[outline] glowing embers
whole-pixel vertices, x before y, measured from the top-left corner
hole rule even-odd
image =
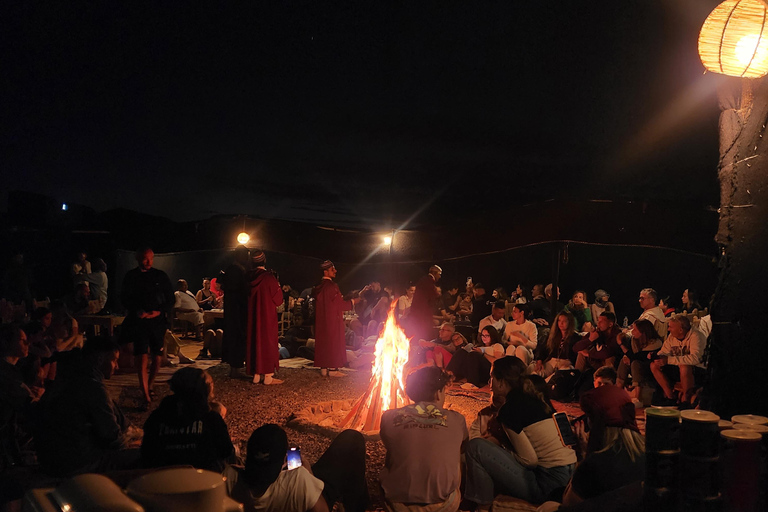
[[[339,425],[340,428],[350,428],[368,433],[380,431],[381,416],[384,411],[401,407],[410,402],[405,393],[405,373],[409,355],[410,343],[405,334],[395,321],[394,314],[395,301],[391,308],[383,331],[376,343],[375,352],[375,359],[372,370],[371,380],[367,390],[352,407],[349,413]]]

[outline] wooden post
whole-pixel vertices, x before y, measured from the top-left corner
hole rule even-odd
[[[721,273],[712,308],[713,331],[709,359],[710,382],[704,393],[715,412],[726,418],[738,413],[768,414],[768,379],[765,372],[768,359],[768,304],[765,299],[768,288],[768,138],[765,131],[768,120],[768,83],[766,79],[750,80],[718,77],[724,82],[718,93],[722,112],[720,119],[720,161],[718,169],[721,191],[720,219],[716,240],[719,245]]]

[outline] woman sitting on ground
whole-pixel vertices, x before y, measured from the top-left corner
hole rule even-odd
[[[466,483],[465,498],[477,504],[477,511],[487,511],[497,494],[504,494],[535,503],[541,503],[554,491],[565,486],[573,473],[577,455],[572,449],[563,445],[552,415],[554,411],[549,407],[530,379],[525,378],[526,365],[516,357],[508,356],[495,361],[491,377],[491,382],[494,393],[506,394],[505,402],[499,411],[498,419],[513,449],[508,450],[486,439],[477,438],[469,441],[466,452]]]
[[[455,379],[459,380],[466,379],[469,384],[478,388],[486,386],[488,382],[492,363],[499,358],[504,357],[504,349],[499,332],[491,325],[483,327],[478,337],[482,342],[482,346],[474,346],[471,351],[461,350],[456,351],[446,369],[454,375]]]
[[[576,354],[572,351],[572,347],[580,338],[575,328],[575,321],[573,315],[566,310],[557,315],[554,321],[554,326],[551,330],[546,344],[539,344],[535,356],[534,361],[530,368],[531,373],[535,373],[543,377],[548,377],[557,370],[573,368],[576,360]]]
[[[224,418],[227,410],[220,404],[213,402],[213,380],[207,372],[198,368],[186,367],[175,372],[170,380],[170,387],[174,394],[164,398],[159,406],[149,417],[144,425],[144,435],[141,447],[142,462],[147,467],[157,467],[175,465],[191,465],[199,469],[206,469],[218,472],[223,471],[227,461],[233,458],[234,450]]]
[[[380,435],[387,451],[385,466],[380,475],[381,486],[384,491],[386,510],[399,512],[428,510],[441,511],[457,511],[460,500],[460,455],[463,443],[467,440],[468,434],[464,417],[457,412],[444,409],[445,393],[451,376],[437,367],[425,367],[410,374],[406,381],[406,393],[414,403],[401,408],[387,411],[382,414]]]
[[[311,467],[302,456],[298,466],[287,466],[288,440],[285,431],[276,424],[265,424],[255,430],[248,441],[245,467],[228,467],[224,474],[227,480],[228,492],[233,499],[243,504],[245,512],[329,512],[336,502],[342,502],[344,511],[355,512],[364,512],[370,502],[365,477],[365,441],[361,433],[353,430],[345,430],[337,436],[317,462]]]
[[[619,364],[618,371],[617,385],[623,388],[630,373],[631,373],[634,387],[640,387],[645,384],[654,384],[655,380],[650,369],[650,364],[655,358],[663,343],[654,326],[649,320],[641,319],[632,323],[631,336],[631,341],[619,345],[624,354]]]

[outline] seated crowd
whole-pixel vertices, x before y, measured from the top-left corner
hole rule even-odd
[[[413,339],[406,391],[413,404],[383,413],[380,436],[388,454],[380,479],[388,511],[488,509],[499,493],[539,504],[552,499],[568,507],[644,478],[644,441],[635,422],[635,407],[651,404],[694,407],[704,376],[708,317],[691,319],[688,311],[701,309],[694,294],[687,289],[679,315],[649,287],[639,292],[640,316],[630,324],[620,328],[608,293],[599,289],[590,305],[584,291],[576,291],[566,305],[552,300],[553,287],[518,285],[511,295],[497,287],[489,297],[483,285],[468,282],[465,292],[450,286],[433,304],[434,339]],[[120,347],[109,337],[89,336],[86,343],[73,316],[75,308],[105,309],[107,283],[94,275],[105,270],[99,259],[93,266],[83,257],[72,268],[77,290],[68,303],[34,310],[27,325],[4,324],[0,333],[0,411],[3,427],[0,437],[0,473],[11,475],[14,467],[22,465],[33,448],[42,472],[51,476],[178,465],[188,465],[225,474],[230,495],[250,510],[331,510],[338,501],[347,510],[365,510],[370,503],[365,477],[365,442],[356,431],[342,431],[315,465],[286,470],[287,436],[279,426],[268,423],[256,429],[248,441],[245,459],[241,459],[227,431],[225,406],[215,401],[213,381],[206,371],[188,366],[177,371],[169,382],[173,394],[165,398],[140,429],[129,426],[118,405],[109,397],[105,383],[116,370]],[[354,317],[347,327],[353,346],[377,335],[395,298],[391,290],[375,281],[360,290]],[[222,295],[207,277],[194,296],[183,279],[178,281],[173,309],[177,318],[189,322],[200,340],[209,326],[202,311],[223,307]],[[464,417],[443,407],[449,384],[464,381],[465,389],[491,387],[491,401],[467,430]],[[577,444],[567,446],[553,419],[553,391],[561,399],[579,400],[586,417],[575,425]],[[416,289],[409,287],[393,306],[400,321],[407,324]],[[19,490],[12,477],[2,479],[0,498],[7,499]],[[290,287],[283,287],[285,308],[302,306]],[[167,340],[167,351],[181,355],[176,341]],[[208,338],[204,352],[216,342]]]

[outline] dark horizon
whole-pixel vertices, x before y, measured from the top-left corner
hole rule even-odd
[[[697,209],[718,206],[717,170],[718,156],[716,77],[704,73],[696,52],[697,30],[716,2],[602,1],[585,6],[515,5],[504,2],[477,5],[440,3],[413,5],[297,2],[240,6],[79,5],[5,6],[0,38],[8,52],[2,98],[6,121],[1,151],[14,189],[33,191],[103,210],[122,207],[183,222],[228,213],[385,230],[403,225],[447,225],[483,211],[501,211],[548,199],[684,202]]]

